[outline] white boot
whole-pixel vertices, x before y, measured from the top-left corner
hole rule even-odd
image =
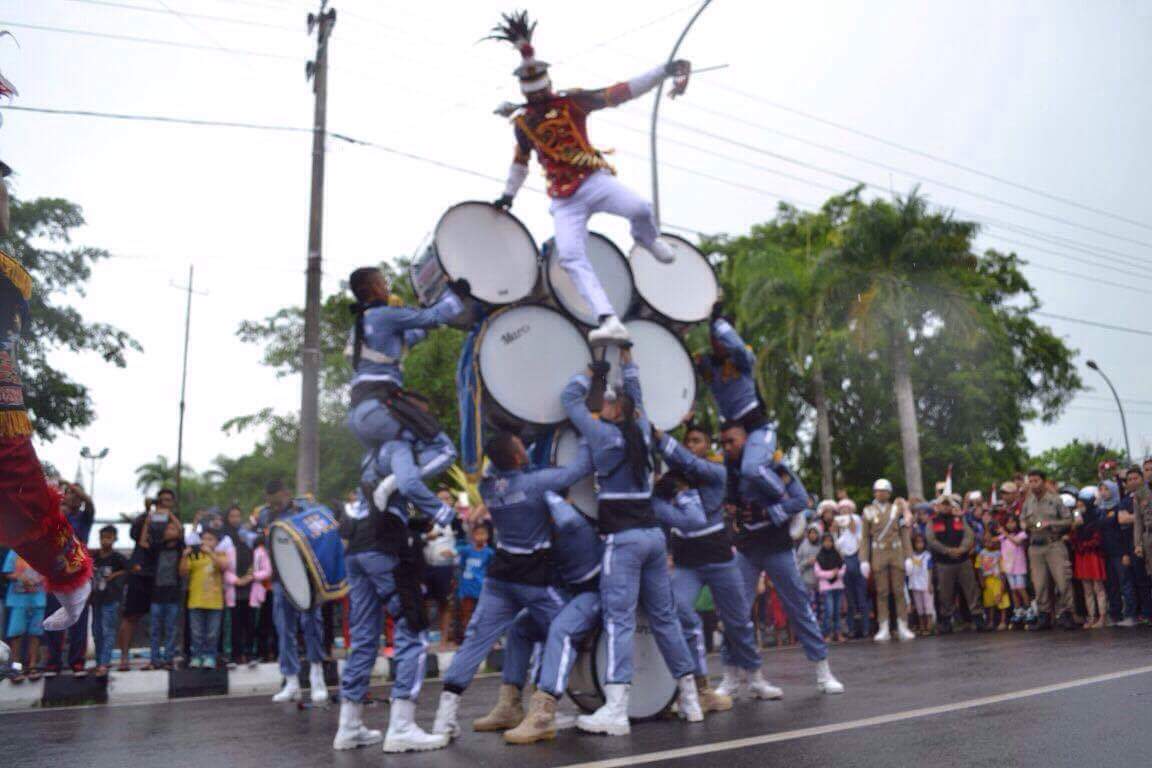
[[[717,694],[723,696],[727,696],[735,700],[739,695],[746,684],[747,678],[747,671],[733,666],[726,666],[720,684],[714,689]]]
[[[629,686],[625,684],[605,684],[604,689],[606,703],[590,715],[582,715],[577,718],[576,725],[578,729],[585,732],[619,736],[630,734],[630,724],[627,716],[629,693]]]
[[[704,717],[699,700],[696,682],[694,674],[688,674],[678,679],[679,694],[677,704],[680,716],[690,722],[702,722]]]
[[[748,674],[748,687],[750,692],[754,698],[765,700],[777,700],[783,698],[783,691],[778,687],[773,685],[764,678],[761,670],[758,669]]]
[[[589,332],[588,336],[589,342],[593,343],[602,342],[625,342],[629,340],[630,336],[628,330],[616,315],[609,315],[603,319],[599,327]]]
[[[328,703],[329,699],[329,695],[326,683],[324,677],[323,662],[310,663],[310,674],[311,700],[314,705],[322,705]]]
[[[832,675],[827,659],[817,662],[816,669],[817,686],[820,691],[826,694],[842,694],[846,688]]]
[[[449,735],[441,733],[427,733],[415,723],[415,702],[407,699],[393,699],[391,703],[389,725],[384,740],[383,751],[387,753],[434,750],[446,747],[449,742]],[[446,693],[442,695],[441,704],[443,707],[443,696],[454,695]]]
[[[347,750],[378,743],[383,739],[383,735],[380,731],[367,729],[362,722],[363,704],[345,700],[341,703],[339,727],[333,742],[333,748],[337,750]]]
[[[461,731],[458,721],[458,709],[461,695],[444,690],[441,695],[433,726],[433,734],[444,735],[450,739],[458,737]]]
[[[897,619],[897,635],[901,641],[911,641],[916,638],[915,634],[908,628],[907,619]]]
[[[556,712],[554,722],[554,726],[557,731],[564,730],[568,730],[576,727],[577,715],[569,712]]]
[[[81,587],[69,592],[52,592],[54,596],[60,604],[60,608],[42,622],[43,629],[47,631],[58,631],[68,628],[78,621],[86,607],[91,590],[91,582],[85,582]]]
[[[376,508],[382,511],[387,508],[388,500],[398,487],[398,482],[395,475],[389,475],[379,482],[373,493],[373,501]]]
[[[0,664],[5,664],[9,661],[11,654],[9,646],[0,639]]]
[[[282,690],[272,697],[273,703],[282,703],[300,700],[301,693],[298,679],[294,676],[285,677],[285,682]]]
[[[673,263],[676,259],[675,251],[664,241],[660,239],[656,239],[647,249],[659,262],[666,264]]]
[[[879,631],[874,635],[873,640],[877,642],[886,642],[890,640],[890,630],[888,621],[886,619],[882,624]]]

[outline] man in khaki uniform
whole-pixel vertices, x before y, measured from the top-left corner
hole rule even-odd
[[[873,484],[874,501],[863,510],[863,531],[861,551],[861,569],[866,574],[870,571],[875,578],[876,594],[876,608],[879,630],[873,639],[879,643],[890,640],[889,595],[894,595],[897,623],[897,633],[900,640],[913,640],[916,636],[907,628],[907,605],[905,595],[905,579],[904,562],[911,550],[909,526],[910,511],[902,499],[897,505],[891,502],[892,484],[882,477]]]
[[[1134,519],[1134,554],[1145,559],[1146,570],[1152,575],[1152,540],[1152,494],[1149,490],[1144,474],[1139,466],[1133,465],[1127,470],[1125,478],[1125,489],[1132,499],[1132,512]]]
[[[1027,495],[1021,512],[1021,526],[1029,535],[1029,567],[1036,595],[1039,616],[1037,622],[1029,629],[1034,631],[1051,629],[1054,604],[1053,581],[1059,596],[1059,625],[1065,629],[1075,629],[1072,618],[1073,596],[1071,585],[1071,568],[1067,548],[1061,537],[1071,530],[1074,515],[1062,504],[1060,497],[1046,488],[1046,474],[1034,468],[1027,475]]]

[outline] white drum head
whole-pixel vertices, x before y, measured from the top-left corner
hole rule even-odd
[[[634,636],[633,675],[629,696],[628,715],[630,719],[644,719],[656,716],[671,703],[677,692],[677,682],[669,670],[653,636],[647,615],[643,608],[638,607],[636,615],[636,628]],[[607,646],[608,632],[602,628],[595,649],[595,663],[597,678],[602,690],[607,681]]]
[[[679,336],[667,328],[652,320],[638,319],[626,322],[633,344],[632,357],[639,369],[640,382],[643,399],[643,411],[653,425],[666,432],[679,426],[693,408],[696,394],[696,377],[692,359]],[[609,381],[617,391],[622,391],[622,376],[619,363],[619,348],[608,347],[606,357],[611,366]]]
[[[599,280],[613,309],[619,318],[626,316],[633,303],[634,295],[633,279],[630,267],[622,252],[606,237],[597,233],[589,233],[586,252],[593,271]],[[567,271],[561,266],[553,240],[548,250],[547,275],[549,289],[559,305],[578,322],[591,327],[599,324],[599,319],[577,290]]]
[[[452,279],[466,279],[470,285],[472,295],[480,301],[496,305],[511,304],[530,296],[538,277],[538,255],[535,243],[527,229],[512,215],[486,203],[466,202],[450,208],[441,218],[437,225],[434,240],[441,266]]]
[[[559,398],[572,375],[585,371],[592,357],[583,333],[567,318],[555,310],[535,305],[524,305],[503,310],[487,319],[479,344],[478,359],[481,381],[488,396],[514,418],[533,424],[556,424],[567,418]]]
[[[701,252],[685,240],[674,236],[662,235],[661,239],[669,244],[677,256],[672,264],[662,264],[646,249],[637,243],[632,248],[629,258],[637,292],[641,299],[659,314],[675,322],[690,323],[700,322],[709,319],[713,306],[719,297],[719,286],[713,269]]]
[[[566,426],[556,432],[553,438],[552,455],[553,466],[564,467],[574,462],[579,452],[582,438],[577,431],[570,427]],[[570,487],[569,498],[574,507],[585,515],[593,519],[598,518],[598,503],[596,491],[594,473],[590,474]]]
[[[271,526],[271,552],[276,573],[289,599],[301,610],[309,610],[313,604],[313,594],[311,580],[302,556],[293,537],[279,525]]]

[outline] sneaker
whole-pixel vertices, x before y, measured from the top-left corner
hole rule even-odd
[[[1126,617],[1120,621],[1114,623],[1114,626],[1124,628],[1133,628],[1137,626],[1137,622],[1131,617]]]

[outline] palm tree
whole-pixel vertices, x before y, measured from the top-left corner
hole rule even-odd
[[[136,476],[136,485],[139,490],[146,494],[150,492],[155,488],[174,487],[177,471],[176,466],[170,463],[166,456],[158,455],[154,461],[140,465],[135,470]],[[192,469],[185,464],[181,466],[181,474],[186,476],[193,474]]]
[[[925,199],[914,189],[908,197],[855,204],[843,229],[838,255],[856,295],[850,307],[849,328],[861,347],[882,353],[890,366],[908,495],[924,498],[916,399],[911,376],[917,341],[947,325],[962,333],[976,331],[982,313],[974,291],[980,280],[971,244],[978,225],[954,220],[948,212],[930,210]]]

